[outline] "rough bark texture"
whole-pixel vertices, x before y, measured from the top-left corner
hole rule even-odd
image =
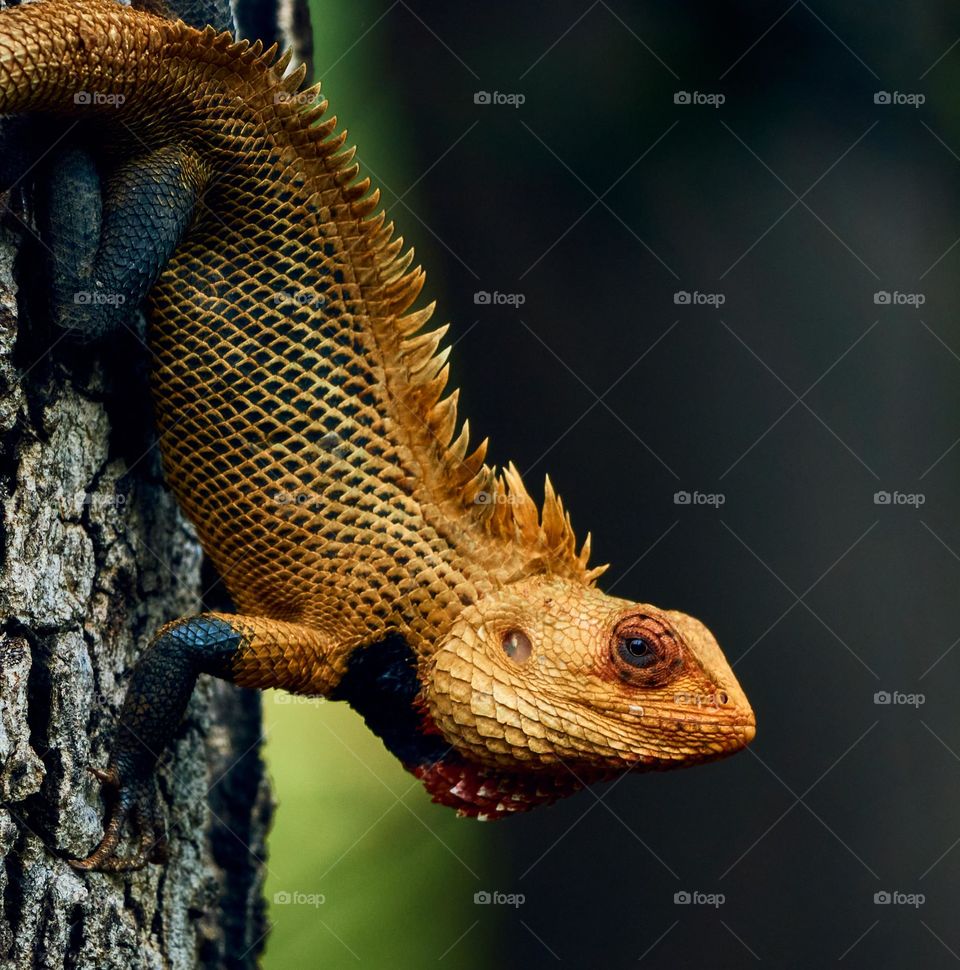
[[[201,577],[202,553],[161,478],[144,381],[147,351],[134,334],[125,334],[105,350],[90,350],[45,329],[38,288],[43,252],[18,219],[31,217],[16,191],[0,234],[0,571],[0,966],[93,968],[245,966],[254,962],[266,930],[261,888],[264,836],[272,807],[259,752],[259,696],[203,677],[181,728],[160,769],[159,794],[166,813],[171,855],[169,865],[122,876],[76,873],[58,855],[84,855],[97,841],[104,809],[88,765],[105,766],[110,740],[132,665],[154,630],[168,619],[197,610],[208,576]]]

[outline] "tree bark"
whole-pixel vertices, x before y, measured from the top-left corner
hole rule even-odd
[[[101,353],[45,329],[40,274],[44,253],[30,231],[29,194],[16,190],[0,231],[0,586],[0,966],[7,968],[184,968],[252,965],[262,948],[266,928],[262,892],[264,838],[272,807],[260,755],[260,695],[203,677],[160,769],[158,791],[167,822],[171,861],[123,876],[75,872],[61,857],[85,855],[100,837],[103,806],[88,765],[104,767],[131,668],[150,636],[163,622],[201,607],[203,557],[193,532],[162,482],[144,379],[149,352],[133,334],[124,334]]]

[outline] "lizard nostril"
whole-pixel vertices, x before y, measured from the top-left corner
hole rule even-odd
[[[501,645],[506,655],[515,662],[522,664],[528,661],[532,653],[532,645],[530,639],[521,629],[510,629],[503,634]]]

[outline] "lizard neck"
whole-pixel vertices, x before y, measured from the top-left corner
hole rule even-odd
[[[395,620],[385,632],[400,635],[418,657],[426,658],[434,653],[464,608],[471,606],[488,595],[522,578],[542,571],[542,563],[520,544],[489,535],[466,513],[458,514],[456,507],[438,505],[420,494],[419,520],[444,543],[425,557],[421,552],[410,559],[406,565],[408,579],[396,604]]]

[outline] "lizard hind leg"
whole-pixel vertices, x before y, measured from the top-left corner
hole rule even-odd
[[[146,863],[165,861],[166,844],[154,793],[154,772],[158,757],[174,737],[200,672],[210,674],[243,686],[260,688],[277,687],[301,693],[328,693],[342,674],[331,640],[321,631],[298,624],[251,616],[208,613],[170,623],[158,632],[133,672],[112,746],[108,769],[93,772],[103,785],[107,811],[103,837],[95,849],[83,859],[68,860],[75,868],[84,870],[119,871],[142,868]],[[137,848],[132,856],[119,856],[118,850],[128,825],[137,834]]]
[[[45,170],[38,208],[40,235],[48,254],[49,310],[53,323],[85,342],[105,338],[132,318],[189,227],[206,180],[196,157],[184,147],[172,145],[146,151],[105,176],[98,162],[87,148],[75,145],[56,157]]]
[[[170,19],[179,19],[200,30],[209,24],[219,31],[234,31],[233,14],[229,0],[135,0],[131,5],[136,9]]]

